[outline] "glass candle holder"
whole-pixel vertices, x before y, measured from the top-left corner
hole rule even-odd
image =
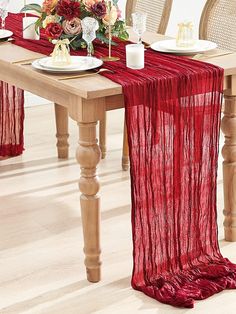
[[[26,16],[28,17],[23,17],[23,37],[24,39],[39,40],[40,38],[39,31],[39,27],[36,32],[35,25],[35,24],[38,19],[38,17],[30,17]]]
[[[193,36],[193,23],[191,22],[183,22],[178,24],[178,31],[176,41],[176,46],[181,47],[185,47],[185,48],[194,46],[195,42]]]
[[[135,69],[140,69],[144,68],[144,45],[140,44],[129,44],[127,45],[126,46],[126,65],[128,68]]]

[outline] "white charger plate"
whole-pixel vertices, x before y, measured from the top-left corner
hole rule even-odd
[[[182,47],[177,47],[176,45],[176,41],[177,40],[174,39],[170,40],[165,40],[153,43],[151,46],[152,49],[156,51],[163,52],[171,53],[186,54],[197,53],[211,50],[216,48],[217,44],[213,42],[205,40],[196,40],[195,45],[192,47],[186,47],[188,48]]]
[[[0,29],[0,39],[5,39],[11,37],[13,34],[13,32],[5,29]]]
[[[60,73],[71,73],[89,70],[94,69],[101,66],[103,63],[103,61],[99,59],[92,57],[76,56],[72,56],[72,64],[64,66],[59,66],[52,64],[52,57],[48,57],[36,60],[32,63],[32,66],[36,69],[49,72]]]

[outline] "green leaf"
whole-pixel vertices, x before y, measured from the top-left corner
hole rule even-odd
[[[26,5],[22,8],[20,12],[33,11],[35,11],[41,14],[42,13],[42,9],[40,5],[38,4],[28,4]]]
[[[86,48],[86,44],[84,40],[82,39],[78,39],[80,40],[75,40],[71,42],[70,47],[74,50],[82,49]]]
[[[124,33],[120,34],[119,39],[120,37],[120,39],[125,41],[129,39],[129,34],[125,31]]]
[[[97,39],[98,39],[102,42],[107,43],[105,44],[109,44],[109,40],[104,34],[98,33],[96,35]],[[111,43],[113,46],[117,46],[117,44],[116,43],[112,41]]]
[[[108,38],[103,34],[98,32],[96,35],[96,38],[103,42],[107,43],[108,45],[109,41]]]
[[[39,18],[35,23],[35,30],[38,35],[40,35],[40,28],[42,28],[42,20]]]

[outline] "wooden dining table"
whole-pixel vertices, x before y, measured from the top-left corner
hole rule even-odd
[[[81,174],[79,180],[80,200],[84,239],[85,264],[87,272],[87,279],[92,282],[97,282],[101,279],[100,242],[100,197],[98,193],[100,188],[99,178],[96,170],[101,158],[101,153],[98,143],[96,132],[96,126],[99,120],[103,119],[106,111],[118,109],[124,107],[124,102],[121,86],[106,78],[99,75],[63,80],[64,74],[52,74],[35,70],[28,61],[43,57],[43,55],[22,48],[9,42],[0,43],[0,80],[4,81],[44,98],[55,104],[57,135],[58,158],[68,158],[68,131],[67,114],[78,124],[79,132],[79,139],[76,157],[81,170]],[[225,99],[223,116],[221,125],[225,138],[225,143],[222,151],[223,157],[224,214],[225,218],[224,222],[225,236],[226,241],[236,241],[236,53],[218,56],[223,51],[216,49],[206,53],[198,59],[220,66],[224,69],[224,93]],[[143,37],[144,42],[151,43],[166,38],[154,33],[146,32]]]

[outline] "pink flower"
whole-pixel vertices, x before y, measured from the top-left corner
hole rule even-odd
[[[122,12],[118,7],[117,9],[117,19],[120,19],[122,16]]]
[[[90,9],[92,5],[96,4],[97,3],[104,1],[102,0],[82,0],[82,1],[86,7]]]
[[[62,27],[65,34],[70,35],[77,35],[81,33],[82,31],[81,20],[78,18],[74,18],[70,20],[64,20],[62,24]]]

